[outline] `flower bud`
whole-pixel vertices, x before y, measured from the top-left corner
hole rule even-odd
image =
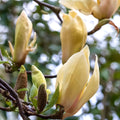
[[[48,95],[52,92],[48,89],[47,88],[47,84],[45,78],[43,74],[36,66],[32,65],[32,82],[38,89],[42,83],[43,85],[44,83],[47,95],[47,99],[48,99]]]
[[[13,59],[14,62],[19,66],[25,63],[25,59],[27,54],[28,54],[29,51],[32,51],[36,48],[33,48],[34,44],[36,40],[36,35],[35,33],[34,39],[28,47],[28,44],[31,36],[32,28],[32,24],[30,20],[27,16],[25,12],[26,11],[22,11],[22,12],[18,18],[17,20],[15,32],[15,45],[13,49],[11,42],[9,40],[9,45]]]
[[[68,15],[66,14],[63,15],[63,22],[61,32],[60,34],[62,47],[62,62],[65,63],[69,58],[71,56],[75,53],[81,50],[84,46],[86,42],[87,32],[87,31],[86,27],[84,23],[78,14],[74,11],[70,11]]]
[[[36,66],[32,65],[31,70],[32,68],[32,82],[38,89],[40,85],[43,84],[45,85],[45,89],[47,85],[46,82],[45,78],[43,74]]]
[[[38,105],[37,104],[39,112],[42,112],[46,105],[47,101],[47,95],[46,91],[45,86],[44,84],[41,84],[39,88],[38,93],[37,103]]]
[[[64,106],[65,113],[64,114],[64,118],[74,115],[83,105],[84,104],[95,94],[99,86],[99,69],[97,60],[97,56],[96,55],[96,60],[93,74],[90,79],[90,75],[89,54],[89,50],[88,46],[85,46],[81,51],[71,56],[68,60],[62,67],[58,73],[56,82],[56,86],[59,85],[59,93],[58,104]]]
[[[27,88],[27,74],[24,66],[22,65],[20,69],[20,71],[15,85],[15,89],[14,87],[15,91],[19,94],[17,95],[22,99],[24,99],[26,91],[22,91],[18,92],[21,88],[22,89]]]

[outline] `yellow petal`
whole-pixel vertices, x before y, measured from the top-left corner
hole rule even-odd
[[[64,64],[64,68],[63,66],[58,74],[57,81],[59,81],[60,89],[60,96],[58,102],[60,104],[64,106],[65,107],[65,111],[67,111],[69,109],[76,99],[76,96],[79,96],[81,93],[84,86],[88,80],[89,74],[89,68],[88,63],[86,57],[84,53],[84,50],[81,51],[71,56],[68,61]],[[87,49],[87,47],[83,48],[86,49]],[[58,80],[61,79],[63,80]]]
[[[27,16],[25,12],[23,10],[22,12],[18,18],[17,20],[15,32],[15,41],[14,52],[14,56],[13,58],[14,62],[18,63],[23,62],[25,61],[26,55],[26,49],[28,45],[29,40],[31,35],[32,29],[32,24],[30,20]]]
[[[84,89],[83,94],[80,98],[78,104],[77,103],[76,108],[73,109],[73,111],[72,115],[76,113],[90,98],[96,93],[99,87],[99,78],[100,80],[99,76],[99,72],[98,59],[96,55],[96,58],[94,70],[93,74],[89,81],[86,85],[87,87]]]
[[[84,23],[80,17],[75,11],[70,11],[68,15],[66,14],[63,15],[63,23],[60,35],[62,48],[62,62],[65,63],[69,58],[71,56],[75,53],[80,51],[84,46],[86,41],[87,35],[87,31],[86,27]]]
[[[99,19],[109,18],[115,13],[118,8],[120,4],[120,0],[101,0],[98,2],[99,3],[95,5],[92,9],[93,16]]]
[[[93,0],[60,0],[59,2],[66,7],[72,9],[80,10],[82,12],[87,14],[91,14],[91,11],[92,7],[97,3]]]

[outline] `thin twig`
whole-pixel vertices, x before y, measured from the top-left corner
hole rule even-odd
[[[30,116],[35,116],[45,119],[62,119],[64,111],[64,107],[63,107],[59,109],[61,110],[55,113],[56,114],[48,115],[44,115],[38,114],[35,112],[26,111],[28,112],[26,113]]]
[[[0,86],[0,93],[5,97],[10,100],[12,100],[15,104],[16,102],[16,100],[12,97],[8,91],[1,89],[1,84]]]
[[[0,82],[3,86],[7,88],[11,95],[16,99],[16,103],[19,109],[19,112],[21,116],[23,119],[23,120],[27,120],[28,119],[25,115],[22,108],[22,105],[17,94],[11,87],[11,86],[8,85],[5,81],[0,78]]]
[[[44,75],[45,78],[56,78],[58,76],[56,75]],[[26,74],[31,74],[33,72],[29,71],[25,71],[28,73]]]
[[[13,111],[13,109],[9,107],[5,108],[6,107],[0,107],[0,110],[11,112],[9,111]]]
[[[3,60],[2,54],[0,49],[0,58],[2,62]]]
[[[62,19],[61,19],[59,14],[61,10],[59,7],[54,6],[47,3],[36,0],[32,0],[39,4],[39,6],[44,6],[52,10],[56,15],[62,24]]]

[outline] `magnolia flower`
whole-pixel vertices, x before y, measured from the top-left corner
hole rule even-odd
[[[33,51],[36,47],[37,46],[33,47],[36,41],[36,34],[34,34],[34,38],[32,42],[28,45],[30,38],[32,30],[32,24],[30,20],[27,16],[25,12],[26,11],[22,11],[22,13],[20,15],[17,20],[15,32],[15,45],[13,49],[13,47],[10,41],[9,40],[9,45],[10,49],[13,59],[14,62],[19,66],[25,63],[25,59],[28,53],[28,52]]]
[[[115,13],[118,8],[120,4],[120,0],[60,0],[60,3],[67,7],[71,9],[76,9],[86,14],[93,14],[93,16],[99,19],[109,18]]]
[[[94,7],[93,5],[92,12],[93,16],[99,19],[108,18],[109,18],[115,13],[118,8],[120,4],[120,0],[97,0],[97,3]]]
[[[62,47],[62,62],[65,63],[69,58],[71,56],[75,53],[81,50],[84,46],[86,42],[87,35],[87,31],[86,27],[84,23],[78,14],[74,11],[70,11],[69,14],[63,14],[63,22],[61,32],[60,34]]]
[[[89,48],[90,47],[86,46],[79,52],[78,52],[70,57],[69,59],[62,67],[59,71],[57,77],[56,86],[59,85],[59,95],[60,93],[58,100],[58,104],[60,104],[64,106],[65,112],[63,116],[63,118],[65,118],[74,115],[83,105],[84,104],[95,94],[98,89],[99,85],[99,74],[98,59],[96,55],[96,58],[95,65],[93,74],[90,79],[89,77],[90,73],[89,55]]]

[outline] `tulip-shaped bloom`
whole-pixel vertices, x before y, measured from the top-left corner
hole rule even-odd
[[[93,14],[93,16],[99,19],[109,18],[115,13],[118,8],[120,4],[120,0],[60,0],[60,3],[67,7],[71,9],[75,9],[79,10],[84,13],[87,14]]]
[[[19,66],[25,63],[25,59],[27,54],[28,54],[29,51],[33,51],[36,47],[36,45],[33,49],[33,47],[36,41],[36,34],[34,34],[34,38],[32,42],[28,45],[31,35],[32,29],[32,24],[30,20],[27,16],[25,12],[26,11],[22,11],[22,12],[18,18],[17,20],[15,32],[15,45],[13,49],[13,47],[10,41],[9,40],[9,45],[11,53],[13,58],[13,62],[14,62]]]
[[[89,56],[89,50],[88,46],[85,46],[81,51],[71,56],[67,62],[63,65],[58,73],[57,77],[56,86],[59,85],[59,94],[58,104],[60,104],[64,106],[65,112],[63,116],[65,118],[69,116],[71,116],[75,114],[83,105],[84,104],[95,94],[98,89],[99,85],[99,70],[97,56],[96,57],[95,65],[93,74],[90,79],[89,77],[90,73]]]
[[[75,53],[80,51],[84,46],[86,42],[87,35],[87,31],[86,27],[84,23],[78,14],[74,11],[70,11],[69,14],[64,14],[63,17],[63,22],[61,32],[60,34],[62,47],[62,62],[65,63],[69,58],[71,56]]]

